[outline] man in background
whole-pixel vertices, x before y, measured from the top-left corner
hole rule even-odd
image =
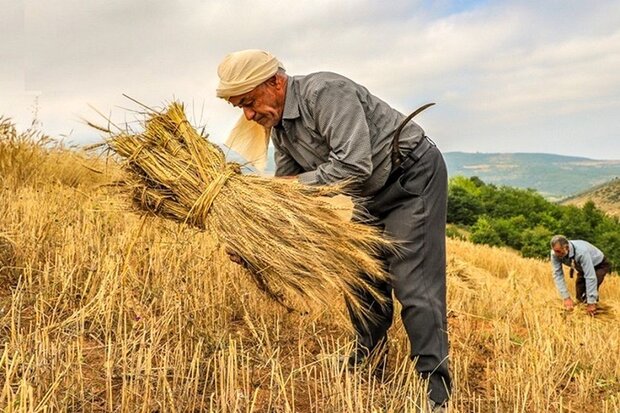
[[[571,297],[566,284],[562,264],[570,266],[570,276],[572,279],[576,270],[577,276],[575,281],[576,299],[586,305],[586,312],[594,317],[596,313],[599,296],[598,290],[606,275],[611,272],[611,264],[600,250],[588,242],[581,240],[569,240],[561,235],[555,235],[550,242],[552,250],[550,254],[555,284],[563,300],[564,305],[567,310],[573,310],[575,304]]]

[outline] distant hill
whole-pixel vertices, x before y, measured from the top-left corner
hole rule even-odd
[[[582,192],[620,176],[620,160],[594,160],[589,158],[539,153],[482,153],[446,152],[444,155],[450,176],[462,175],[467,177],[476,176],[487,183],[534,189],[550,200],[556,201]],[[273,157],[273,147],[270,147],[269,160],[266,170],[272,172],[276,169]]]
[[[615,178],[613,180],[592,188],[586,191],[566,199],[561,202],[563,204],[567,204],[581,206],[588,201],[593,201],[597,207],[610,214],[615,216],[620,217],[620,178]]]
[[[537,153],[479,153],[447,152],[445,156],[450,176],[463,175],[468,177],[476,176],[485,182],[522,188],[530,188],[535,189],[550,200],[559,200],[582,192],[620,176],[620,160],[595,160],[587,158]]]

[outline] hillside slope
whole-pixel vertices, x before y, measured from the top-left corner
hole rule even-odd
[[[351,349],[352,343],[342,298],[335,294],[332,308],[323,308],[291,298],[295,311],[289,312],[267,298],[239,267],[229,262],[208,235],[173,223],[132,214],[122,192],[112,185],[118,173],[116,166],[61,151],[45,151],[24,142],[14,143],[0,136],[0,281],[5,286],[0,293],[0,410],[14,412],[52,411],[360,412],[414,412],[425,398],[425,391],[408,356],[408,344],[397,310],[389,342],[389,375],[379,380],[364,370],[351,374],[338,361]],[[619,351],[620,277],[609,277],[602,288],[601,315],[590,319],[581,308],[570,314],[563,312],[546,262],[521,258],[511,251],[448,240],[448,315],[454,388],[450,412],[620,412],[620,360],[615,356]]]
[[[585,190],[614,178],[620,176],[620,160],[594,160],[585,158],[536,153],[477,153],[447,152],[445,156],[450,175],[477,176],[485,182],[522,188],[530,188],[535,189],[550,200],[558,200]]]
[[[600,185],[596,186],[586,191],[565,199],[560,203],[567,205],[575,205],[580,207],[588,201],[594,202],[596,206],[611,215],[620,217],[620,177]]]

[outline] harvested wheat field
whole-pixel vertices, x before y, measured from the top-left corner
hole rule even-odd
[[[16,132],[5,119],[0,126],[0,279],[4,287],[0,292],[0,409],[6,412],[86,411],[91,412],[416,412],[425,392],[408,357],[408,342],[399,321],[390,332],[390,376],[381,381],[366,373],[348,373],[338,361],[351,347],[350,333],[341,318],[344,308],[342,294],[334,289],[330,307],[290,294],[291,312],[265,295],[241,267],[230,262],[208,233],[193,226],[131,212],[131,202],[116,182],[127,177],[115,163],[49,145],[37,132]],[[448,240],[448,305],[454,390],[450,412],[620,412],[620,328],[620,278],[609,276],[601,288],[603,314],[591,319],[582,310],[564,314],[546,262],[520,258],[515,252]]]

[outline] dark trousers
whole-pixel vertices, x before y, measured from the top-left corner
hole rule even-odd
[[[587,302],[586,291],[586,281],[583,272],[578,270],[577,273],[577,277],[575,282],[576,294],[577,299],[582,302]],[[597,290],[602,283],[606,275],[611,272],[611,265],[607,258],[603,258],[603,260],[601,263],[594,267],[597,279]]]
[[[412,359],[416,360],[416,369],[425,378],[429,379],[430,398],[437,403],[444,403],[450,396],[451,380],[448,368],[448,343],[446,309],[446,252],[445,237],[447,202],[447,173],[445,163],[439,150],[433,146],[408,170],[397,180],[385,187],[363,206],[376,220],[377,224],[383,228],[386,235],[399,242],[398,254],[386,253],[384,258],[391,276],[391,283],[378,286],[385,295],[389,305],[381,307],[368,293],[359,292],[366,305],[376,316],[372,319],[362,319],[350,312],[353,324],[357,334],[358,347],[372,353],[384,341],[393,316],[392,290],[402,306],[401,316],[409,339]]]

